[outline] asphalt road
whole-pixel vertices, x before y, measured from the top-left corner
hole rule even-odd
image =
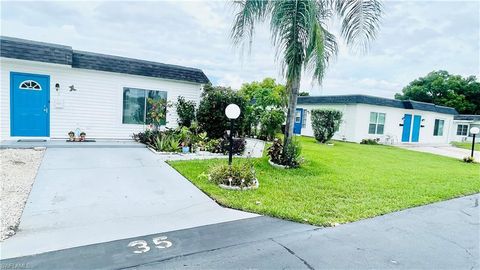
[[[410,209],[374,218],[330,228],[322,228],[265,217],[257,217],[182,230],[156,234],[68,249],[0,261],[2,269],[210,269],[479,269],[479,244],[480,240],[479,209],[479,194],[470,196]]]

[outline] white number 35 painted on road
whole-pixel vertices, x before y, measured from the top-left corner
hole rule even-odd
[[[128,246],[134,249],[133,252],[137,254],[144,253],[148,252],[151,249],[146,240],[136,240],[129,243]],[[163,249],[171,247],[173,245],[171,241],[167,240],[167,236],[158,236],[160,237],[156,237],[152,238],[152,241],[156,248]]]

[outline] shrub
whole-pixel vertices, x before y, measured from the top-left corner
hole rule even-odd
[[[270,147],[268,147],[268,152],[267,150],[268,156],[269,156],[271,161],[277,164],[281,164],[282,162],[282,156],[283,146],[281,142],[281,139],[276,138]]]
[[[207,140],[205,147],[206,151],[208,151],[214,153],[222,153],[223,151],[220,143],[220,139],[212,139],[208,141]]]
[[[300,166],[301,162],[301,156],[300,158],[301,151],[301,147],[298,141],[294,138],[292,138],[291,142],[287,145],[284,151],[282,158],[283,165],[284,165],[290,168],[296,168]]]
[[[360,144],[373,145],[378,145],[380,140],[381,139],[377,138],[375,139],[362,139],[362,142],[361,140]]]
[[[314,134],[316,140],[322,143],[329,141],[333,136],[336,131],[338,131],[341,122],[342,116],[342,112],[336,110],[322,109],[314,109],[311,113],[312,127]]]
[[[235,154],[241,154],[244,152],[246,144],[246,142],[244,138],[233,138],[233,144],[232,153]],[[229,148],[230,142],[229,144],[229,139],[225,138],[221,139],[220,140],[220,146],[222,150],[223,153],[226,154],[229,152]]]
[[[294,137],[291,141],[283,151],[283,145],[281,139],[275,138],[273,143],[268,149],[268,154],[270,159],[273,163],[285,166],[289,168],[296,168],[300,166],[302,162],[302,158],[300,157],[301,151],[301,147],[298,141]]]
[[[246,100],[237,93],[229,88],[217,87],[213,87],[210,85],[206,85],[202,97],[197,114],[197,121],[203,131],[207,132],[208,137],[214,139],[221,138],[226,130],[230,129],[230,120],[226,117],[225,112],[226,106],[232,103],[237,104],[240,108],[242,113],[241,113],[239,118],[235,120],[235,130],[240,131],[239,128],[243,126],[243,113],[245,109]]]
[[[222,163],[214,165],[209,169],[209,180],[216,184],[222,184],[232,186],[246,187],[254,185],[256,180],[256,177],[253,163],[248,159],[246,160],[236,160],[230,167],[228,164]]]
[[[195,102],[191,101],[187,101],[183,96],[179,96],[177,99],[176,108],[178,119],[177,121],[179,126],[183,126],[190,127],[192,123],[195,119],[196,107]]]
[[[281,126],[282,124],[285,120],[285,114],[282,110],[278,109],[271,109],[273,110],[268,110],[263,113],[260,120],[261,126],[261,133],[267,140],[271,140],[274,138],[275,134],[281,130]]]
[[[474,157],[468,156],[467,156],[463,158],[463,161],[467,163],[473,163],[475,161]]]
[[[144,132],[140,132],[136,134],[133,134],[133,139],[138,142],[151,146],[153,145],[157,137],[161,132],[157,130],[147,130]]]

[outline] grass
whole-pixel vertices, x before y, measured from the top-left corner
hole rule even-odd
[[[451,144],[456,147],[466,149],[471,150],[472,144],[472,142],[452,142]],[[480,142],[476,142],[475,145],[475,151],[480,151]]]
[[[320,145],[311,138],[301,137],[302,153],[306,160],[300,169],[283,170],[274,168],[269,165],[266,157],[255,160],[255,166],[260,185],[259,189],[250,191],[233,191],[221,189],[209,181],[205,176],[210,166],[227,160],[198,160],[169,162],[172,166],[199,188],[221,204],[229,207],[285,219],[319,225],[329,226],[333,224],[350,222],[412,207],[461,196],[480,192],[480,164],[465,164],[455,159],[382,145],[377,146],[338,142],[333,146]]]

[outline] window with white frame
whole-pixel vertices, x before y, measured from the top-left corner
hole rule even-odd
[[[443,136],[444,122],[444,120],[439,119],[435,119],[434,126],[434,131],[433,135],[436,136]]]
[[[305,108],[303,111],[302,127],[302,128],[306,128],[306,124],[307,114],[308,112]]]
[[[456,135],[461,136],[467,136],[468,132],[468,125],[466,124],[458,124],[457,126],[457,130]]]
[[[150,90],[133,88],[124,87],[123,92],[123,101],[122,124],[151,124],[152,121],[147,117],[147,113],[150,109],[151,105],[146,101],[150,98],[155,100],[160,99],[167,99],[167,92],[163,91]],[[162,119],[161,124],[163,125],[166,123],[166,119]]]
[[[370,134],[384,134],[385,118],[385,113],[373,112],[371,112],[370,115],[369,131],[367,132]]]

